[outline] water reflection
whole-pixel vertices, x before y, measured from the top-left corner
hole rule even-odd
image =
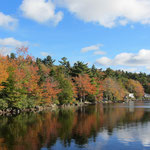
[[[53,112],[32,113],[26,114],[22,114],[18,116],[14,117],[0,117],[0,150],[33,150],[64,149],[68,149],[72,150],[79,149],[91,149],[100,150],[119,149],[123,150],[128,149],[150,149],[150,114],[149,110],[146,106],[150,106],[149,104],[139,103],[131,106],[124,104],[115,104],[99,105],[79,108],[65,109]]]

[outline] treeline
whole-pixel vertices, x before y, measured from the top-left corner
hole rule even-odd
[[[130,93],[134,93],[135,99],[141,99],[144,95],[144,91],[149,93],[150,85],[150,76],[143,73],[138,74],[134,73],[135,74],[122,71],[114,71],[109,68],[105,71],[100,69],[96,69],[94,65],[90,69],[86,63],[78,61],[71,66],[68,60],[64,57],[59,61],[59,65],[54,65],[55,61],[49,56],[43,59],[37,57],[36,59],[28,54],[28,48],[22,47],[23,48],[18,48],[16,54],[12,53],[8,56],[0,56],[0,109],[9,108],[13,108],[13,107],[22,109],[27,108],[44,105],[44,106],[49,105],[53,103],[58,104],[70,104],[87,101],[93,102],[97,101],[108,100],[124,100]]]

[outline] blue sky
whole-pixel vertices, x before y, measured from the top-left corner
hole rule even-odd
[[[121,69],[136,72],[144,72],[149,73],[150,69],[150,1],[148,0],[81,0],[12,0],[0,0],[0,52],[4,54],[8,54],[13,51],[18,47],[24,45],[29,47],[29,52],[34,56],[43,58],[48,54],[58,61],[63,57],[67,57],[72,64],[78,60],[89,63],[90,67],[93,63],[99,68],[104,68],[110,67],[114,69]]]

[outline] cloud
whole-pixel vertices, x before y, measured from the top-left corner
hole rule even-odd
[[[13,48],[0,47],[0,54],[4,56],[9,55],[11,53],[12,49]]]
[[[10,29],[11,30],[15,29],[16,25],[17,27],[18,20],[14,18],[9,15],[5,15],[4,13],[0,12],[0,26],[6,28]]]
[[[146,69],[150,70],[150,66],[147,66]]]
[[[94,45],[82,48],[81,51],[83,53],[89,52],[90,51],[94,51],[94,55],[103,55],[106,53],[102,51],[100,51],[100,46],[101,48],[102,44],[96,44],[98,45]]]
[[[107,54],[103,51],[96,51],[95,50],[94,55],[104,55]]]
[[[96,60],[96,64],[97,63],[103,66],[108,66],[112,64],[112,60],[107,57],[103,57],[101,58]]]
[[[41,52],[40,54],[45,57],[49,55],[51,55],[47,52]]]
[[[121,53],[117,55],[116,55],[114,59],[111,59],[107,57],[103,57],[95,61],[99,64],[105,66],[117,66],[117,65],[121,66],[136,67],[150,67],[150,60],[149,58],[150,54],[150,50],[143,49],[141,50],[136,54],[134,53]]]
[[[129,72],[134,72],[132,73],[137,72],[138,72],[138,69],[136,68],[122,68],[119,70],[122,70],[126,72],[126,71]]]
[[[15,47],[19,47],[28,45],[28,44],[27,40],[26,42],[22,42],[17,40],[12,37],[10,37],[8,38],[0,39],[0,45],[3,46]]]
[[[99,49],[101,45],[102,44],[96,44],[98,45],[94,45],[86,47],[81,49],[81,52],[86,53],[84,52],[92,51],[99,50]]]
[[[0,54],[5,55],[7,55],[11,53],[13,49],[18,48],[16,47],[28,46],[29,43],[26,41],[25,42],[19,41],[13,38],[14,37],[10,37],[8,38],[0,39]]]
[[[22,12],[24,17],[31,19],[40,23],[42,23],[49,22],[49,21],[54,23],[56,25],[61,21],[63,17],[63,13],[60,11],[56,13],[55,12],[55,7],[54,2],[53,4],[51,0],[46,1],[48,0],[23,0],[22,4],[21,4],[20,8]]]
[[[67,8],[69,11],[77,17],[86,22],[94,22],[105,27],[109,27],[110,28],[117,25],[123,25],[123,26],[129,23],[133,23],[150,24],[150,1],[148,0],[55,0],[55,4],[56,2],[59,6]]]

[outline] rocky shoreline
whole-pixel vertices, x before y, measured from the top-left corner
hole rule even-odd
[[[20,113],[35,112],[40,112],[48,110],[52,110],[50,111],[54,110],[64,108],[79,107],[91,105],[94,105],[98,103],[108,104],[119,103],[128,103],[131,101],[102,101],[98,102],[90,103],[92,102],[86,102],[75,104],[66,104],[60,105],[52,104],[48,106],[37,106],[33,108],[20,109],[16,108],[9,108],[1,110],[0,111],[0,116],[10,116],[19,115]]]
[[[0,111],[0,116],[8,116],[19,115],[20,113],[33,112],[40,112],[46,110],[50,110],[55,109],[59,106],[55,105],[51,105],[49,106],[37,106],[33,108],[20,109],[16,108],[9,108],[1,110]]]
[[[0,111],[0,116],[10,116],[19,115],[21,113],[36,112],[40,112],[48,110],[52,110],[50,111],[62,108],[77,107],[89,105],[92,103],[86,102],[84,103],[72,104],[68,104],[64,105],[66,104],[60,105],[52,104],[48,106],[37,106],[33,108],[20,109],[16,108],[9,108],[1,110]]]

